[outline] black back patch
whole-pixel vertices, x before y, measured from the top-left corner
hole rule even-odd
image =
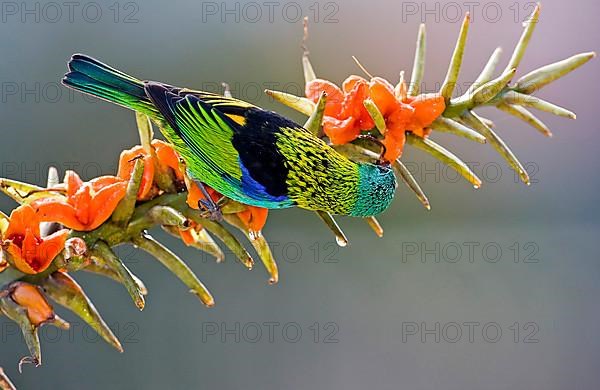
[[[299,125],[273,112],[255,108],[248,108],[244,114],[246,121],[244,125],[237,127],[232,141],[233,145],[238,152],[241,160],[252,178],[264,186],[269,194],[273,196],[284,196],[288,194],[286,181],[289,171],[284,157],[277,148],[277,136],[281,128],[299,128]]]

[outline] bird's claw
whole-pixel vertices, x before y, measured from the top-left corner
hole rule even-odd
[[[211,200],[212,201],[204,200],[198,200],[198,207],[206,210],[208,215],[208,219],[215,222],[221,222],[223,219],[223,215],[221,210],[219,206]]]
[[[193,180],[197,185],[205,198],[198,201],[198,208],[207,210],[208,217],[211,221],[220,222],[223,220],[223,215],[220,206],[214,201],[203,183],[197,180]]]

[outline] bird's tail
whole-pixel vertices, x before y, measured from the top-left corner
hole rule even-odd
[[[81,54],[74,54],[68,63],[69,71],[62,80],[63,84],[76,90],[95,96],[131,109],[151,115],[156,113],[156,110],[145,93],[144,88],[144,83],[140,80],[126,74],[103,63],[91,57]]]

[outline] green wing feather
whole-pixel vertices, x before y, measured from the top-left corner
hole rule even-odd
[[[192,99],[188,96],[178,103],[174,112],[175,118],[180,135],[188,147],[210,167],[212,171],[217,172],[222,176],[240,180],[241,172],[238,153],[231,143],[233,136],[233,130],[223,117],[212,108],[201,101],[196,99]]]
[[[188,89],[182,89],[179,93],[179,95],[191,95],[196,97],[211,106],[217,109],[227,116],[232,115],[242,115],[249,108],[258,108],[254,105],[237,99],[232,97],[226,97],[218,94],[207,92]]]
[[[147,83],[146,91],[162,115],[166,123],[163,127],[165,135],[187,162],[187,168],[192,178],[198,178],[218,191],[240,201],[248,201],[241,190],[241,181],[242,173],[239,164],[239,155],[231,143],[234,132],[233,127],[237,124],[220,114],[217,110],[190,93],[182,96],[181,92],[177,94],[170,92],[168,88],[158,83]]]
[[[187,162],[188,170],[190,176],[201,180],[221,193],[243,203],[270,208],[280,208],[293,206],[293,202],[288,199],[285,184],[287,170],[284,159],[277,149],[275,135],[280,129],[276,120],[290,122],[286,119],[259,109],[248,103],[208,93],[170,88],[159,83],[147,82],[146,92],[161,114],[165,123],[163,133]],[[251,115],[265,115],[267,119],[256,119]]]

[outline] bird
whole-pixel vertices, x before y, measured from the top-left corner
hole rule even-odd
[[[392,167],[386,163],[355,162],[335,150],[324,141],[296,123],[275,112],[262,109],[248,102],[217,94],[172,86],[161,82],[140,80],[84,54],[74,54],[68,62],[68,70],[61,82],[66,86],[147,115],[157,126],[163,135],[184,160],[187,173],[192,179],[202,185],[207,185],[226,197],[247,205],[276,209],[295,207],[338,215],[361,217],[375,216],[386,210],[393,200],[397,184]]]

